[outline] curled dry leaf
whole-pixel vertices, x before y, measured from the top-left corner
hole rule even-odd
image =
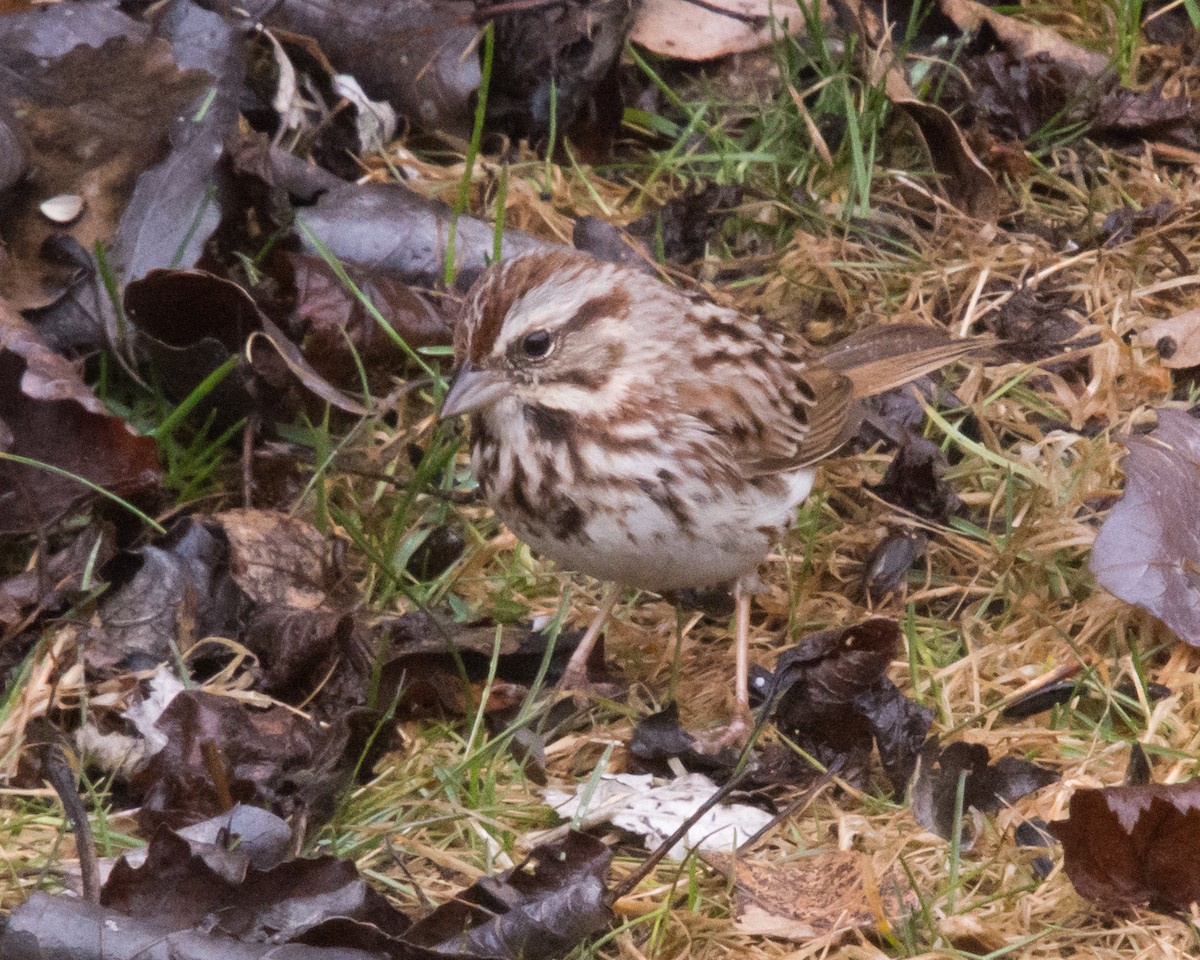
[[[1183,410],[1159,409],[1159,426],[1148,436],[1127,438],[1128,454],[1124,462],[1127,489],[1104,522],[1094,544],[1088,566],[1102,586],[1125,601],[1142,607],[1166,623],[1182,641],[1200,647],[1200,605],[1195,601],[1200,589],[1200,486],[1196,480],[1200,465],[1200,422]]]
[[[1071,796],[1068,819],[1051,823],[1048,828],[1063,845],[1064,868],[1076,890],[1087,899],[1110,909],[1126,909],[1148,904],[1157,909],[1187,911],[1200,900],[1200,779],[1184,783],[1080,789]]]

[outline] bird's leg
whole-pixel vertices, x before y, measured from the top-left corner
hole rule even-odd
[[[619,597],[621,586],[612,582],[608,587],[595,617],[569,659],[558,684],[559,690],[586,690],[590,686],[587,671],[587,664],[593,649]]]
[[[740,581],[735,588],[736,645],[735,650],[735,700],[730,721],[727,725],[705,731],[696,737],[697,747],[704,752],[714,753],[726,748],[732,748],[739,751],[746,746],[754,727],[754,722],[749,703],[749,631],[751,592]]]

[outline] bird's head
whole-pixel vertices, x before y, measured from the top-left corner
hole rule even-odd
[[[442,417],[488,410],[505,401],[597,417],[616,411],[649,379],[661,376],[670,354],[669,331],[652,319],[670,308],[670,298],[682,296],[655,279],[632,268],[599,261],[584,254],[565,250],[528,254],[488,268],[471,289],[455,332],[456,376],[442,408]]]

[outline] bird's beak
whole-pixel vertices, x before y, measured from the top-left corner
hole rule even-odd
[[[445,398],[439,417],[445,419],[488,406],[497,401],[506,390],[507,384],[502,374],[493,371],[473,369],[469,362],[464,362],[458,371]]]

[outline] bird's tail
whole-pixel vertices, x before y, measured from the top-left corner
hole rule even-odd
[[[941,328],[916,324],[900,323],[896,324],[880,324],[853,334],[821,354],[821,360],[829,367],[847,377],[852,383],[854,397],[868,397],[905,384],[950,362],[967,356],[988,354],[995,344],[990,338],[978,337],[966,339],[952,337]]]

